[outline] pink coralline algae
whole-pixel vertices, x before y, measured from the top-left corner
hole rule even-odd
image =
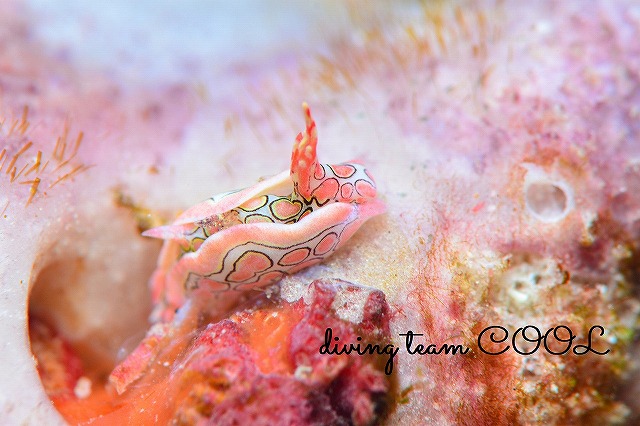
[[[236,312],[228,319],[206,325],[198,331],[179,336],[170,327],[164,331],[172,338],[151,360],[144,351],[134,351],[112,374],[114,381],[122,380],[128,373],[130,364],[137,365],[140,356],[148,362],[146,374],[129,385],[121,400],[128,401],[128,406],[99,420],[107,422],[125,418],[129,421],[144,421],[158,416],[183,424],[200,424],[206,421],[212,424],[302,425],[323,424],[347,424],[364,425],[378,423],[386,413],[391,401],[392,379],[385,371],[388,356],[378,353],[327,354],[321,351],[328,328],[343,341],[357,343],[358,339],[383,345],[390,340],[390,313],[383,292],[334,280],[319,280],[311,283],[302,298],[291,303],[274,295],[269,298],[263,296],[246,308]],[[360,311],[360,322],[355,322],[341,317],[336,302],[346,297],[363,301]],[[139,346],[154,345],[157,336],[152,334]],[[183,346],[178,350],[170,345]]]

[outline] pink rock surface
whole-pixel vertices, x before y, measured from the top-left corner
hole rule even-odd
[[[338,278],[383,290],[395,314],[389,328],[395,344],[402,347],[407,330],[422,334],[421,343],[467,345],[468,355],[399,355],[394,374],[399,386],[387,423],[492,424],[630,423],[638,421],[638,240],[640,232],[640,11],[634,1],[583,1],[408,3],[396,8],[356,3],[350,11],[334,4],[318,10],[296,9],[300,16],[264,54],[229,56],[193,48],[206,45],[196,34],[172,65],[187,72],[161,72],[154,61],[161,49],[144,49],[131,42],[115,57],[94,48],[98,60],[83,54],[82,41],[104,39],[117,46],[118,34],[134,27],[129,20],[101,21],[100,11],[78,13],[82,37],[59,40],[46,36],[47,25],[61,17],[35,3],[3,2],[0,6],[0,153],[0,313],[1,359],[7,367],[0,370],[0,410],[9,423],[51,424],[62,421],[43,392],[29,347],[27,311],[52,325],[82,357],[85,368],[105,377],[116,362],[119,347],[145,332],[150,303],[146,285],[160,247],[138,235],[141,229],[170,220],[179,211],[214,194],[252,184],[259,177],[286,169],[303,99],[312,105],[328,163],[361,158],[373,172],[389,213],[368,223],[356,237],[326,262],[281,283],[284,299],[297,300],[314,278]],[[583,340],[593,324],[606,329],[595,348],[607,355],[505,354],[493,357],[479,351],[477,340],[484,327],[499,324],[512,332],[531,323],[543,331],[563,323]],[[328,22],[337,22],[327,37],[308,38]],[[140,46],[162,46],[152,27]],[[346,402],[361,388],[345,386],[337,395]],[[260,386],[273,390],[286,385],[268,379]],[[355,308],[340,313],[361,322]],[[133,55],[135,68],[120,65]],[[77,13],[60,5],[58,13]]]

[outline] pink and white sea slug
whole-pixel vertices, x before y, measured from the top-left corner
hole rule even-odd
[[[385,211],[384,204],[376,198],[376,187],[373,179],[364,166],[356,163],[345,163],[333,165],[319,163],[317,157],[317,129],[306,102],[303,106],[306,119],[306,129],[297,136],[293,149],[290,169],[247,188],[217,195],[186,210],[171,225],[154,228],[144,232],[144,236],[165,239],[156,270],[151,278],[152,296],[156,307],[152,319],[171,320],[176,309],[183,305],[187,296],[197,290],[212,293],[239,292],[275,283],[287,274],[291,274],[318,263],[335,252],[353,235],[366,220]],[[220,293],[218,297],[231,297]]]

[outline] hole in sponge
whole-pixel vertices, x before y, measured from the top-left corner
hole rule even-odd
[[[114,360],[111,352],[112,340],[117,337],[113,335],[114,330],[109,330],[109,327],[103,327],[109,305],[107,300],[95,297],[97,292],[89,283],[94,282],[95,276],[91,278],[85,261],[81,256],[50,262],[38,274],[31,291],[29,301],[29,317],[50,327],[56,335],[60,334],[73,350],[82,360],[85,368],[101,375],[107,374],[113,366]]]
[[[31,350],[36,360],[43,387],[62,416],[71,423],[82,422],[99,413],[99,408],[112,398],[106,385],[108,376],[117,361],[118,351],[129,336],[140,339],[147,326],[146,319],[149,313],[148,299],[146,286],[131,284],[137,282],[131,275],[123,274],[122,280],[109,280],[104,272],[104,258],[71,254],[67,252],[68,257],[49,260],[36,274],[29,297],[29,335]],[[138,296],[129,301],[125,294]]]
[[[572,198],[569,190],[564,185],[552,182],[538,182],[531,182],[525,189],[525,200],[527,210],[537,219],[543,222],[548,223],[558,222],[564,218],[572,208]]]

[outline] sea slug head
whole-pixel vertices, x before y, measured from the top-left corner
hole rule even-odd
[[[303,107],[306,123],[305,131],[298,134],[292,152],[290,173],[295,193],[307,201],[316,200],[320,205],[329,201],[338,202],[347,202],[364,203],[375,198],[377,194],[376,187],[374,180],[364,166],[355,162],[337,164],[333,165],[319,163],[317,155],[317,146],[318,140],[316,124],[312,117],[308,105],[303,102]]]

